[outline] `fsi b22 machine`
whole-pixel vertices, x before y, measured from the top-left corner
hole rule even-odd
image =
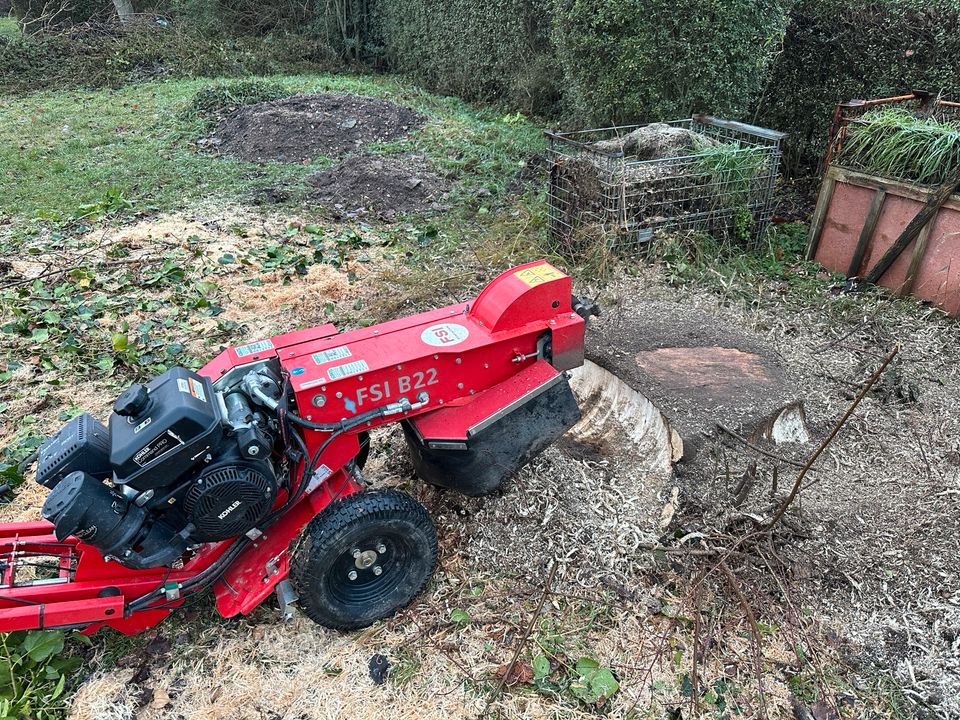
[[[512,269],[491,282],[475,300],[343,334],[329,324],[227,349],[196,373],[179,367],[127,390],[117,401],[106,426],[86,413],[75,418],[39,449],[36,481],[50,489],[41,521],[0,525],[0,631],[74,627],[90,633],[105,625],[130,634],[155,625],[190,596],[212,587],[223,616],[249,612],[275,590],[284,609],[297,600],[312,619],[331,628],[357,628],[394,613],[422,590],[434,570],[437,553],[436,531],[426,510],[410,496],[395,490],[365,491],[362,476],[372,429],[399,421],[419,478],[470,495],[486,494],[573,424],[580,415],[563,371],[582,365],[585,320],[593,309],[571,296],[571,278],[541,260]]]

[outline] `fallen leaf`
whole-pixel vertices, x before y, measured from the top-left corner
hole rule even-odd
[[[157,687],[154,691],[154,698],[150,704],[150,708],[159,710],[165,707],[170,701],[170,695],[164,690]]]
[[[517,661],[510,670],[510,674],[506,681],[506,685],[510,686],[518,684],[529,684],[534,679],[534,673],[531,665],[524,661]],[[508,665],[505,664],[498,667],[495,674],[498,679],[503,680],[507,673]]]

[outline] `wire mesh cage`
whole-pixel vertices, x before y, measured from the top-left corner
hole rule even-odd
[[[548,196],[548,218],[551,237],[563,247],[599,237],[613,238],[618,245],[642,245],[660,228],[702,230],[749,245],[757,244],[771,216],[774,188],[779,169],[783,133],[728,120],[700,115],[686,120],[548,134],[550,170]]]

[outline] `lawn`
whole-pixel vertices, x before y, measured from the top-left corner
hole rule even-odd
[[[103,90],[44,91],[24,96],[0,98],[0,165],[7,169],[0,178],[0,213],[21,221],[40,218],[60,223],[82,214],[92,205],[120,197],[133,205],[131,210],[168,212],[195,204],[250,200],[253,190],[277,183],[297,187],[308,174],[330,164],[329,158],[313,158],[309,165],[254,164],[223,157],[213,158],[196,148],[196,142],[211,130],[205,120],[192,110],[191,100],[197,92],[215,81],[201,80],[157,82]],[[291,92],[351,93],[386,98],[416,110],[429,117],[425,129],[414,138],[378,148],[384,153],[421,150],[442,169],[458,177],[465,192],[482,188],[498,195],[528,155],[542,150],[542,138],[537,128],[518,115],[503,123],[501,113],[473,108],[457,99],[435,96],[391,78],[338,76],[288,76],[265,78]]]

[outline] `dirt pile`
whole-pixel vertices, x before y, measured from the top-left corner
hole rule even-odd
[[[317,173],[308,178],[308,183],[317,189],[312,198],[321,205],[345,215],[356,216],[372,211],[389,220],[394,214],[440,208],[440,203],[449,187],[449,183],[432,170],[428,160],[421,155],[389,156],[353,155],[332,168]]]
[[[284,99],[245,106],[232,116],[222,120],[208,144],[223,153],[253,162],[273,161],[299,163],[321,157],[339,157],[361,149],[370,144],[398,138],[422,124],[423,118],[413,110],[379,99],[349,95],[327,94],[299,94]]]

